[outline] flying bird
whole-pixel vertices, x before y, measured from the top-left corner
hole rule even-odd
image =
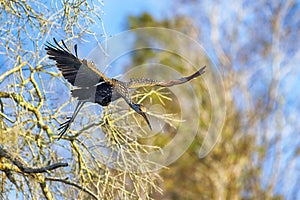
[[[68,117],[68,120],[60,125],[59,129],[59,135],[58,140],[64,135],[80,110],[85,103],[88,102],[96,103],[102,106],[108,106],[112,102],[122,97],[132,109],[143,117],[151,130],[152,130],[151,125],[146,115],[146,110],[144,106],[133,102],[130,95],[129,90],[131,89],[148,86],[154,86],[169,87],[187,82],[199,76],[204,73],[205,66],[190,76],[168,81],[160,81],[147,78],[135,79],[131,79],[127,83],[113,78],[106,77],[101,71],[97,70],[95,64],[85,59],[79,59],[77,52],[77,43],[74,46],[75,55],[70,52],[62,39],[60,45],[54,37],[53,39],[55,45],[47,42],[45,49],[50,59],[54,60],[58,69],[60,70],[63,76],[75,88],[71,90],[71,95],[78,99],[78,103],[71,117]]]

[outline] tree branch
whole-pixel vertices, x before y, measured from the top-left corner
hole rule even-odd
[[[78,184],[67,180],[67,178],[63,179],[58,178],[46,177],[45,176],[45,180],[51,181],[55,181],[64,183],[70,185],[71,185],[87,193],[93,197],[94,199],[98,199],[98,197],[93,192],[88,189],[83,187],[84,186],[81,186]]]
[[[31,112],[36,116],[37,120],[38,124],[37,122],[38,127],[39,127],[46,131],[46,132],[50,139],[52,138],[49,136],[53,134],[52,131],[49,126],[44,123],[43,120],[42,116],[39,110],[33,106],[33,105],[28,102],[26,102],[22,96],[16,93],[12,92],[11,93],[5,92],[1,92],[0,90],[0,98],[9,98],[13,99],[16,103],[27,110]]]
[[[50,171],[60,167],[64,167],[68,166],[68,163],[63,163],[59,162],[54,164],[39,168],[36,168],[28,167],[26,163],[20,158],[18,156],[11,153],[1,147],[0,148],[0,160],[1,158],[5,158],[7,159],[16,166],[18,167],[21,172],[26,173],[42,173]],[[8,165],[4,163],[3,163],[2,168],[6,168],[12,165]],[[11,170],[15,171],[16,170],[12,167],[11,168],[6,170]]]

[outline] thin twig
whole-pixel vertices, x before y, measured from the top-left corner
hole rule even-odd
[[[78,184],[67,180],[67,178],[63,179],[59,178],[47,177],[45,177],[45,180],[51,181],[55,181],[64,183],[70,185],[71,185],[87,193],[93,197],[94,199],[98,199],[97,195],[93,193],[93,192],[86,188],[85,188],[82,186]]]

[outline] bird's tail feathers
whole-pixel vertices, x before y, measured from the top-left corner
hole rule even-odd
[[[91,96],[92,92],[93,93],[92,89],[82,88],[75,88],[77,89],[72,89],[71,91],[71,95],[79,100],[88,100]],[[96,92],[94,89],[94,93]]]

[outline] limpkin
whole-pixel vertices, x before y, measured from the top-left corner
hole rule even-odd
[[[68,117],[68,120],[60,125],[59,129],[59,135],[58,139],[60,139],[66,132],[85,102],[91,102],[99,104],[102,106],[108,106],[112,102],[122,97],[131,108],[145,119],[150,129],[152,129],[149,121],[145,113],[146,111],[145,107],[140,104],[137,104],[132,101],[128,90],[131,89],[148,86],[154,86],[169,87],[187,82],[199,76],[204,73],[205,66],[190,76],[168,81],[159,81],[146,78],[136,79],[131,79],[127,83],[113,78],[106,77],[103,73],[96,69],[95,64],[84,59],[79,59],[77,52],[77,43],[74,46],[75,55],[70,52],[63,40],[61,41],[62,45],[59,44],[55,38],[53,39],[56,46],[47,41],[45,49],[50,59],[54,60],[58,69],[61,71],[64,78],[75,87],[71,92],[72,96],[78,99],[78,103],[73,113],[72,117]]]

